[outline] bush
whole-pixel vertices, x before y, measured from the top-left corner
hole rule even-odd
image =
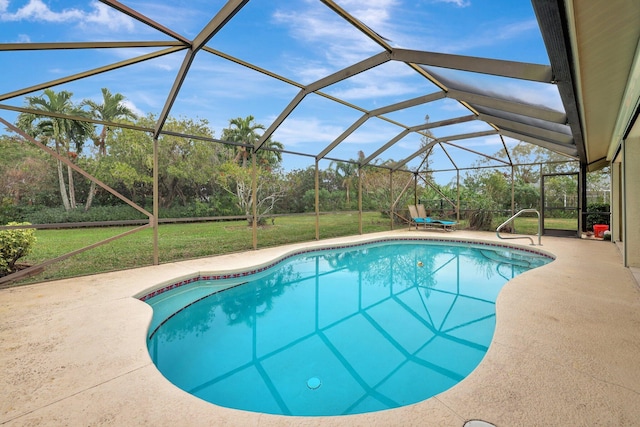
[[[90,210],[85,212],[82,206],[74,210],[66,211],[61,207],[53,208],[21,209],[19,217],[8,219],[14,221],[18,219],[35,224],[46,224],[80,222],[120,221],[129,220],[146,219],[147,216],[127,205],[117,206],[93,206]],[[216,205],[200,202],[195,202],[186,206],[177,206],[169,208],[161,208],[159,214],[160,218],[183,218],[198,217],[221,216],[240,215],[238,209],[217,210]],[[146,207],[150,212],[153,207]]]
[[[469,227],[474,230],[492,231],[493,214],[490,210],[480,209],[472,212],[469,221]]]
[[[592,230],[594,224],[601,224],[610,225],[610,217],[609,213],[610,209],[610,205],[607,203],[592,203],[587,206],[587,212],[585,228],[588,230]]]
[[[19,215],[20,215],[16,206],[11,199],[7,198],[0,198],[0,223],[6,223],[10,221],[18,219]]]
[[[16,271],[16,263],[18,259],[29,254],[36,239],[34,229],[8,229],[4,230],[0,230],[0,277],[10,274]],[[7,226],[32,225],[29,223],[23,223],[9,222]]]
[[[48,208],[36,210],[25,214],[26,220],[34,224],[48,224],[59,223],[82,222],[105,221],[114,221],[136,219],[144,219],[148,217],[127,205],[120,206],[96,206],[85,212],[82,207],[72,210],[66,211],[62,208]]]

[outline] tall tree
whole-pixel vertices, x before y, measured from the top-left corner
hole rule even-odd
[[[107,122],[113,122],[124,119],[137,119],[136,114],[124,104],[125,97],[119,93],[113,94],[106,88],[102,88],[102,104],[91,100],[86,100],[81,104],[88,106],[94,118]],[[100,134],[93,138],[97,151],[96,159],[99,164],[101,158],[107,155],[106,142],[108,133],[110,129],[107,125],[103,125]],[[85,206],[85,211],[89,210],[92,204],[96,189],[96,184],[92,181],[90,187]]]
[[[282,156],[281,151],[284,147],[283,144],[270,138],[268,138],[265,142],[261,148],[256,154],[257,158],[257,162],[261,167],[265,169],[272,170],[279,168],[282,161]]]
[[[152,199],[153,172],[153,140],[149,133],[131,129],[117,128],[107,133],[108,156],[103,158],[96,173],[99,178],[108,185],[117,189],[132,200],[143,205],[146,199]],[[155,121],[153,117],[141,117],[135,123],[140,126],[152,126]]]
[[[337,176],[341,183],[341,185],[344,189],[346,194],[346,203],[348,209],[350,207],[351,201],[350,192],[354,185],[354,179],[358,177],[358,171],[359,167],[358,165],[362,163],[365,157],[364,152],[359,151],[357,160],[352,159],[348,162],[342,162],[332,161],[329,167],[334,169]]]
[[[397,171],[390,175],[389,170],[382,168],[373,168],[363,175],[363,209],[368,210],[377,210],[386,214],[388,213],[392,202],[395,202],[398,197],[396,208],[400,210],[406,209],[407,204],[413,204],[413,195],[409,192],[399,193],[405,185],[412,174],[402,171]],[[390,187],[390,178],[392,178],[393,194]],[[394,200],[391,199],[392,193]]]
[[[177,199],[183,206],[195,197],[199,197],[200,189],[214,180],[215,171],[223,161],[222,149],[221,145],[196,138],[185,138],[169,135],[163,135],[159,142],[160,154],[160,171],[159,182],[161,190],[161,201],[164,207],[170,207]],[[169,117],[165,125],[165,129],[182,134],[213,138],[214,134],[206,119],[177,119]]]
[[[158,139],[159,159],[159,199],[161,208],[169,208],[177,203],[184,206],[196,200],[206,200],[208,194],[212,194],[212,187],[215,183],[214,176],[219,165],[227,159],[222,144],[208,141],[215,136],[206,119],[176,119],[170,116],[165,123],[165,129],[173,133],[196,136],[196,138],[182,137],[165,134]],[[149,133],[137,130],[121,128],[108,132],[107,139],[108,156],[104,157],[98,173],[101,180],[115,188],[122,188],[123,193],[139,203],[144,204],[146,199],[151,200],[153,168],[153,140]],[[135,124],[141,127],[151,128],[157,120],[152,114],[136,119]]]
[[[29,134],[45,143],[53,143],[56,153],[67,158],[72,161],[76,159],[82,148],[85,141],[93,132],[93,126],[89,123],[68,118],[46,116],[35,113],[20,113],[17,122],[19,127]],[[45,113],[63,114],[68,116],[87,117],[88,113],[71,102],[72,93],[67,91],[56,92],[46,88],[42,96],[27,97],[27,108]],[[66,211],[76,208],[74,181],[71,167],[67,166],[67,183],[64,177],[62,162],[57,160],[59,187],[63,205]]]
[[[305,205],[304,196],[307,191],[314,191],[315,187],[315,167],[310,166],[304,169],[295,169],[287,172],[284,181],[286,184],[286,192],[279,206],[283,212],[297,213],[301,213],[305,211]]]
[[[264,126],[255,122],[255,118],[251,114],[245,118],[240,117],[229,120],[229,127],[222,130],[222,139],[224,140],[246,144],[253,145],[258,141],[261,135],[256,131],[265,129]],[[244,167],[246,167],[250,154],[249,150],[244,146],[237,147],[237,152],[234,161]]]
[[[225,192],[235,197],[237,206],[247,217],[249,226],[253,223],[253,210],[254,198],[257,209],[257,215],[256,220],[258,224],[263,224],[265,215],[269,214],[275,208],[276,204],[285,194],[285,185],[280,174],[264,168],[257,168],[256,172],[257,178],[255,195],[252,189],[253,183],[253,174],[248,168],[244,168],[234,162],[230,161],[221,166],[216,177],[217,182]]]
[[[268,138],[259,150],[254,154],[257,165],[257,195],[252,192],[252,173],[248,171],[251,149],[261,137],[259,131],[266,129],[263,125],[255,122],[255,118],[250,115],[245,118],[237,118],[229,120],[229,127],[222,130],[222,139],[245,144],[249,146],[238,146],[235,158],[221,167],[220,172],[216,177],[217,184],[226,192],[235,198],[237,206],[248,216],[250,225],[252,221],[252,207],[255,199],[258,212],[257,222],[262,223],[263,217],[274,209],[276,202],[282,198],[285,190],[282,178],[278,169],[282,160],[281,151],[283,147],[281,143]]]

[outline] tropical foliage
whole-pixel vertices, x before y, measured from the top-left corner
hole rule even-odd
[[[18,125],[26,132],[46,145],[52,145],[56,153],[72,163],[83,149],[86,139],[92,135],[93,129],[89,123],[59,116],[42,116],[35,113],[21,113],[18,119]],[[27,97],[27,107],[33,110],[69,116],[87,117],[88,113],[71,102],[72,93],[67,91],[55,92],[51,89],[46,89],[42,96]],[[68,211],[76,208],[76,198],[74,180],[72,169],[67,163],[67,175],[65,180],[62,160],[57,159],[58,183],[63,206]]]
[[[387,216],[393,204],[397,213],[416,201],[426,205],[429,213],[444,217],[456,217],[456,200],[461,200],[461,215],[478,211],[500,215],[512,210],[512,190],[516,209],[539,206],[541,174],[570,172],[564,157],[532,145],[522,144],[510,148],[509,157],[503,149],[494,154],[493,158],[510,160],[523,165],[512,168],[492,167],[490,158],[476,163],[477,169],[465,172],[459,189],[455,183],[437,185],[431,175],[430,144],[434,137],[425,129],[422,140],[424,172],[417,177],[403,171],[391,172],[381,164],[364,165],[365,153],[360,151],[349,161],[330,163],[329,167],[316,171],[314,166],[288,171],[282,171],[282,143],[269,138],[262,142],[265,127],[252,116],[231,118],[219,137],[228,144],[221,144],[208,122],[202,119],[168,117],[163,132],[155,142],[151,133],[135,129],[153,129],[157,118],[150,114],[137,116],[127,105],[125,96],[103,88],[97,99],[74,102],[70,92],[47,89],[41,95],[26,98],[27,111],[18,116],[17,125],[38,141],[51,147],[61,158],[53,158],[21,138],[0,135],[0,221],[55,221],[81,221],[83,216],[89,220],[122,217],[123,209],[112,215],[104,213],[110,208],[123,207],[134,218],[141,216],[111,192],[101,188],[74,171],[70,164],[79,166],[120,194],[146,209],[151,211],[153,199],[153,166],[154,144],[159,156],[158,172],[160,217],[177,217],[244,216],[253,222],[253,164],[256,163],[257,221],[262,224],[267,216],[277,214],[314,212],[317,198],[321,212],[356,211],[361,200],[363,211],[380,211]],[[575,203],[568,197],[576,194],[575,181],[560,175],[549,180],[546,194],[550,200],[563,206]],[[601,174],[590,179],[594,187],[605,189],[609,176]],[[120,127],[106,123],[124,123],[131,126]],[[557,161],[541,168],[540,162]],[[316,196],[316,172],[320,190]],[[74,120],[71,116],[97,121]]]
[[[88,106],[93,117],[102,121],[109,122],[114,122],[124,119],[135,119],[136,115],[124,104],[125,98],[121,93],[112,94],[107,88],[102,88],[102,103],[97,103],[91,100],[85,100],[82,104]],[[95,160],[97,169],[99,167],[100,159],[107,155],[106,139],[110,129],[106,124],[103,124],[101,132],[96,136],[91,137],[97,149]],[[96,183],[92,180],[89,190],[85,207],[85,211],[91,207],[96,189]]]

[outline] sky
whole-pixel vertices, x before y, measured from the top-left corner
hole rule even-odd
[[[530,0],[336,0],[337,4],[398,48],[534,63],[548,66],[549,62]],[[318,0],[250,0],[206,45],[304,86],[381,52],[382,48],[357,30]],[[298,92],[298,88],[201,50],[197,55],[171,111],[171,116],[207,120],[217,138],[232,118],[254,116],[257,122],[268,128]],[[171,38],[97,1],[48,0],[0,0],[0,43],[167,40]],[[0,63],[4,64],[0,81],[0,104],[24,106],[25,94],[3,100],[1,95],[163,49],[161,48],[122,48],[90,50],[0,51]],[[70,90],[76,102],[86,99],[101,100],[101,87],[125,95],[127,105],[140,115],[160,113],[185,55],[182,51],[54,87],[54,91]],[[289,151],[317,155],[364,113],[315,94],[308,94],[272,136]],[[321,92],[368,110],[435,92],[439,89],[400,61],[390,61],[325,88]],[[393,122],[411,126],[445,119],[471,114],[453,99],[444,99],[386,115],[387,120],[372,118],[326,156],[330,158],[356,159],[360,150],[369,155],[404,130]],[[136,1],[127,0],[121,2],[191,41],[226,2],[215,0],[170,0]],[[435,68],[434,73],[552,109],[563,110],[556,86]],[[446,151],[434,149],[432,168],[450,169],[455,166],[468,167],[480,157],[449,145]],[[420,147],[420,135],[410,134],[381,155],[381,160],[406,158]],[[456,145],[494,155],[502,146],[498,136],[458,140]],[[476,121],[432,130],[437,138],[491,129],[485,122]],[[314,164],[313,157],[284,155],[284,168],[303,168]],[[0,108],[0,117],[14,122],[16,114]],[[407,164],[416,168],[419,158]],[[41,89],[27,95],[41,95]],[[518,142],[506,139],[510,146]]]

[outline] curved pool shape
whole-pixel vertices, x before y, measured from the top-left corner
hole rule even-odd
[[[521,273],[552,261],[549,255],[491,244],[450,243],[414,241],[390,241],[299,253],[276,262],[271,267],[249,272],[196,278],[179,282],[150,293],[141,298],[153,307],[154,314],[148,337],[148,348],[153,361],[164,376],[181,389],[217,405],[264,413],[305,416],[340,415],[377,411],[419,402],[450,388],[468,375],[482,360],[492,339],[495,326],[495,300],[504,283]]]

